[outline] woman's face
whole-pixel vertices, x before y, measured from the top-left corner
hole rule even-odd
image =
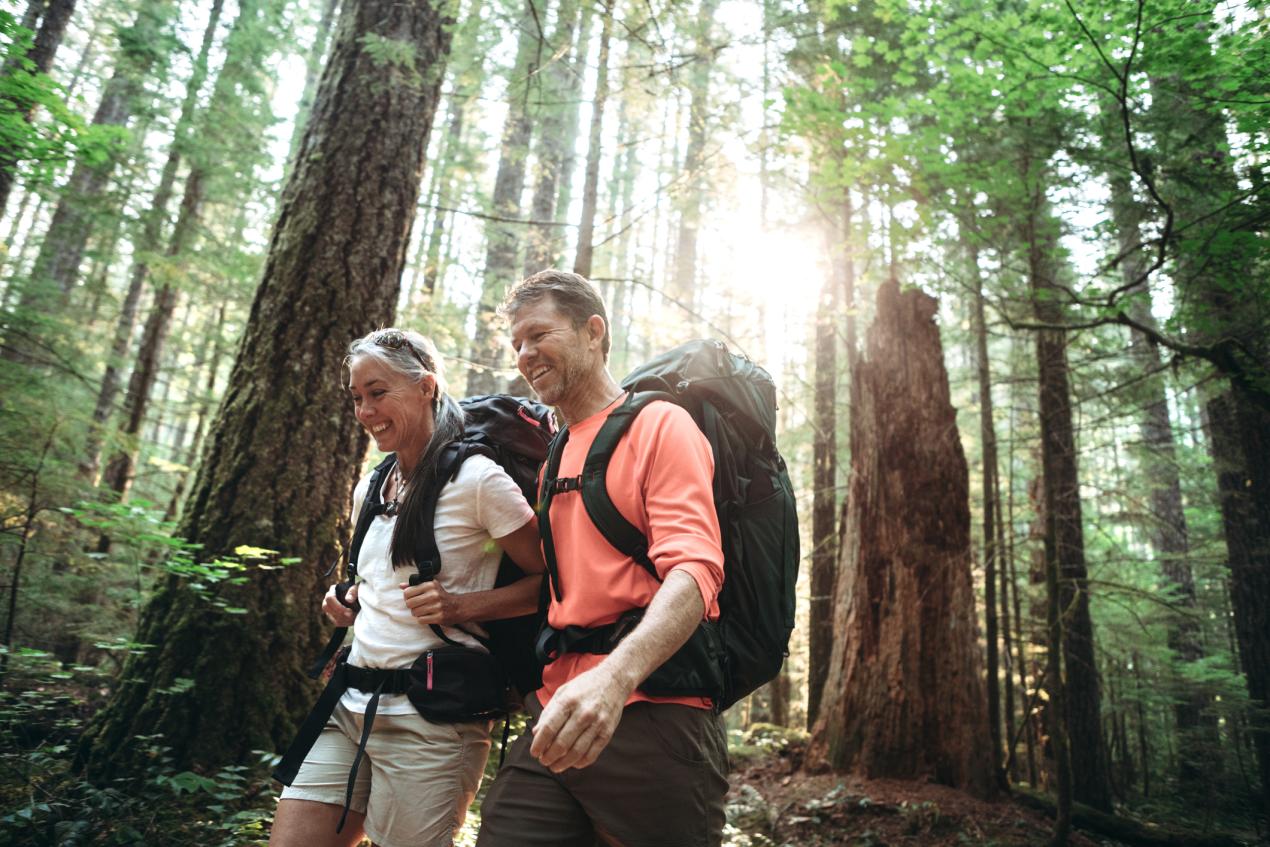
[[[417,383],[373,357],[364,355],[353,358],[350,367],[349,389],[357,419],[375,441],[378,449],[385,453],[395,452],[414,459],[421,455],[434,429],[432,399],[435,388],[435,377],[429,374]]]

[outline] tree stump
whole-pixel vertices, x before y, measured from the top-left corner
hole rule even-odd
[[[950,400],[933,298],[916,290],[902,291],[894,279],[880,287],[876,320],[868,333],[864,354],[853,366],[851,421],[851,471],[834,602],[834,644],[821,712],[813,733],[809,762],[874,778],[929,779],[987,797],[995,787],[972,589],[968,471]]]

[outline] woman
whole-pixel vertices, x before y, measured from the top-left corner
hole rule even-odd
[[[347,661],[350,666],[391,669],[407,667],[425,651],[443,646],[434,624],[450,640],[483,650],[471,635],[477,622],[534,612],[544,567],[534,513],[517,486],[499,466],[481,454],[466,458],[454,480],[444,483],[437,504],[433,531],[442,562],[436,580],[411,586],[407,579],[415,570],[411,554],[420,526],[424,495],[434,483],[440,449],[463,434],[463,412],[446,391],[439,358],[431,342],[412,331],[385,328],[352,342],[348,352],[349,388],[357,418],[383,452],[396,454],[397,464],[385,477],[381,495],[388,509],[373,519],[358,556],[359,583],[350,590],[346,607],[331,589],[323,600],[323,612],[335,625],[354,627],[354,641]],[[403,693],[380,696],[345,824],[338,834],[349,779],[372,693],[349,687],[293,781],[281,794],[270,843],[274,847],[318,847],[357,844],[364,834],[380,847],[424,847],[450,844],[479,785],[490,746],[488,720],[440,724],[424,720]],[[493,589],[500,556],[505,551],[529,576],[505,588]],[[354,493],[354,517],[368,493],[369,478],[362,479]]]

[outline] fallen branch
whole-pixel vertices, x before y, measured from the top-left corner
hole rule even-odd
[[[1246,843],[1231,835],[1219,833],[1204,834],[1146,824],[1123,817],[1099,811],[1079,803],[1073,803],[1072,822],[1074,826],[1130,844],[1146,847],[1242,847]],[[1012,790],[1012,796],[1022,804],[1051,816],[1055,813],[1055,804],[1048,796],[1016,785]]]

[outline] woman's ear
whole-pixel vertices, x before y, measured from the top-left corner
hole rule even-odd
[[[435,375],[426,373],[420,382],[420,386],[427,399],[432,400],[436,398],[437,390],[437,381]]]

